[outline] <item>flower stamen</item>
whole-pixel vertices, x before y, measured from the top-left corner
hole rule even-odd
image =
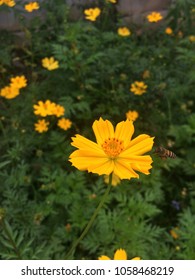
[[[124,149],[124,146],[123,141],[121,141],[115,138],[108,138],[107,141],[106,139],[102,145],[102,147],[104,151],[108,156],[112,158],[116,158]]]

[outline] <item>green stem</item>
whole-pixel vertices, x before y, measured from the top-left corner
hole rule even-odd
[[[65,257],[65,259],[69,259],[69,257],[70,257],[77,246],[87,233],[91,227],[95,219],[99,212],[99,211],[103,205],[111,189],[112,185],[111,183],[112,179],[112,175],[109,176],[109,182],[106,191],[103,196],[99,204],[96,209],[87,225],[78,239],[74,242],[72,246],[68,252]]]

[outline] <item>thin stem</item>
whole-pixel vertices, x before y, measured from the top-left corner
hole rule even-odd
[[[99,204],[93,214],[90,220],[80,236],[73,244],[69,251],[68,252],[65,257],[65,259],[69,259],[69,257],[70,257],[77,246],[87,233],[91,227],[95,219],[99,212],[99,211],[103,205],[111,189],[112,185],[111,183],[112,179],[112,175],[109,176],[109,182],[106,191],[103,196]]]

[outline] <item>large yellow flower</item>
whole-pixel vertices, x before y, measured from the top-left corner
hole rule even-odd
[[[152,158],[148,155],[142,155],[144,154],[152,149],[153,143],[153,138],[146,134],[142,134],[133,139],[131,139],[134,132],[134,127],[132,121],[126,120],[117,124],[115,131],[113,126],[110,121],[101,118],[94,122],[92,127],[97,141],[97,144],[78,134],[72,138],[72,146],[79,148],[71,154],[69,160],[72,164],[74,166],[80,170],[84,170],[101,175],[105,174],[106,175],[113,174],[117,176],[121,179],[139,178],[139,175],[135,171],[141,172],[145,174],[149,174],[149,169],[151,169]]]

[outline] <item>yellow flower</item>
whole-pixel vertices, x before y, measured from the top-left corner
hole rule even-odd
[[[55,115],[57,117],[63,116],[65,112],[65,108],[63,106],[56,104],[56,105],[53,111],[53,115]]]
[[[114,4],[117,3],[117,0],[106,0],[109,2]]]
[[[39,3],[37,2],[31,2],[27,4],[24,6],[24,9],[29,12],[33,12],[31,11],[36,10],[40,8]]]
[[[163,19],[162,15],[158,12],[154,12],[150,13],[147,17],[148,21],[151,22],[157,22]]]
[[[1,96],[7,99],[12,99],[19,95],[20,93],[19,89],[11,86],[7,86],[3,88],[2,88],[0,93],[0,97]]]
[[[0,0],[0,5],[4,4],[10,7],[12,7],[16,5],[15,1],[13,0],[2,0],[1,2]]]
[[[135,121],[139,116],[139,115],[137,111],[131,111],[129,110],[126,114],[126,118],[131,121]]]
[[[48,128],[49,122],[48,122],[43,119],[44,120],[38,120],[36,124],[35,122],[35,131],[40,132],[38,133],[42,133],[48,131]]]
[[[147,86],[144,82],[140,81],[135,81],[135,82],[131,84],[130,91],[134,93],[136,95],[141,95],[146,92]]]
[[[127,260],[127,255],[126,251],[122,249],[118,249],[114,254],[114,260]],[[103,255],[99,257],[98,260],[111,260],[108,256],[104,255]],[[140,257],[136,257],[131,260],[140,260]]]
[[[59,68],[59,63],[58,61],[53,58],[55,57],[49,57],[51,58],[45,57],[47,58],[42,59],[42,66],[50,71]]]
[[[61,129],[66,130],[67,130],[71,127],[72,123],[69,119],[64,118],[60,118],[62,119],[59,119],[57,124]]]
[[[170,232],[171,236],[175,239],[178,239],[179,237],[178,232],[177,234],[178,227],[176,227],[172,229],[171,228]]]
[[[130,36],[131,35],[131,31],[126,27],[122,27],[118,28],[118,34],[121,36]]]
[[[195,42],[195,35],[191,35],[188,37],[191,42]]]
[[[97,17],[100,15],[101,11],[100,9],[96,7],[96,8],[85,9],[84,11],[85,17],[86,19],[92,21],[96,21]]]
[[[149,175],[149,169],[151,169],[152,158],[148,155],[142,155],[144,154],[152,149],[153,143],[153,138],[145,134],[142,134],[132,140],[132,136],[134,132],[134,127],[132,122],[128,120],[118,123],[115,130],[110,121],[101,119],[94,121],[94,122],[92,127],[96,138],[97,144],[78,134],[72,138],[72,145],[78,149],[71,154],[69,161],[77,168],[82,171],[86,170],[89,172],[96,173],[100,175],[107,175],[114,174],[121,179],[139,178],[139,176],[135,171],[135,170]]]
[[[38,101],[38,105],[34,105],[33,107],[34,109],[34,113],[35,115],[39,115],[43,117],[45,117],[49,115],[53,115],[53,113],[55,109],[56,105],[55,103],[50,101],[51,100],[46,100],[45,102],[41,101]]]
[[[165,33],[168,35],[172,35],[173,34],[173,30],[169,27],[168,26],[165,30]]]
[[[111,185],[115,187],[116,186],[119,184],[120,184],[121,181],[119,177],[114,174],[112,174],[112,178]],[[107,185],[109,182],[109,177],[110,176],[106,175],[104,177],[104,181]]]
[[[11,83],[10,81],[11,86],[12,86],[19,89],[27,86],[27,81],[24,75],[20,76],[18,76],[11,78]]]

